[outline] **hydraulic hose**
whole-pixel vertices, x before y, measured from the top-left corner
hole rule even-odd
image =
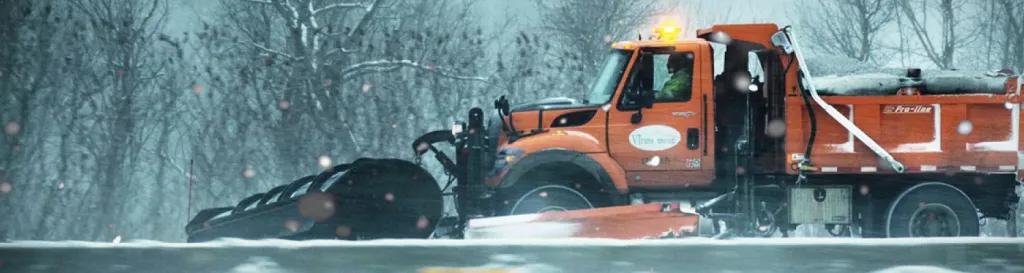
[[[905,170],[905,166],[894,158],[883,148],[861,130],[855,124],[838,112],[835,108],[828,104],[819,96],[815,87],[810,79],[811,75],[802,56],[798,42],[794,34],[791,29],[787,27],[784,31],[788,34],[791,43],[800,68],[803,73],[807,78],[807,85],[811,96],[820,107],[841,125],[853,134],[856,138],[860,140],[874,152],[888,162],[896,172],[901,173]],[[808,110],[813,113],[813,108]]]

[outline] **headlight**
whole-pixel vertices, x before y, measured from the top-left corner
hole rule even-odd
[[[492,176],[496,175],[506,168],[512,163],[517,160],[522,156],[524,152],[522,149],[514,148],[507,149],[503,149],[497,152],[494,165],[490,172],[489,172],[488,176]]]

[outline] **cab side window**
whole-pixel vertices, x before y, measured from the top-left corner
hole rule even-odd
[[[634,66],[627,82],[627,86],[653,91],[655,96],[654,103],[671,102],[689,102],[692,97],[693,68],[694,52],[677,52],[665,51],[663,52],[644,52],[651,55],[653,73],[643,73],[644,65],[639,64]],[[635,103],[627,96],[622,96],[620,106],[631,106]],[[653,77],[650,79],[640,79],[644,77]]]
[[[662,102],[686,102],[690,101],[692,96],[693,66],[694,54],[691,52],[678,52],[669,54],[658,54],[654,56],[654,79],[655,103]]]

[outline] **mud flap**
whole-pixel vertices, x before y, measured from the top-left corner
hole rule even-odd
[[[677,205],[659,204],[646,204],[570,211],[552,212],[474,219],[469,221],[465,234],[465,239],[519,239],[542,238],[597,238],[620,239],[660,239],[694,237],[698,236],[700,216],[694,212],[682,211]]]

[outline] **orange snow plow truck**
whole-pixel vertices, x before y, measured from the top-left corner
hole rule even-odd
[[[823,224],[834,236],[883,237],[979,236],[981,218],[1006,219],[1012,232],[1024,157],[1020,135],[1021,76],[1001,74],[973,75],[965,72],[908,70],[840,76],[813,77],[801,53],[796,31],[773,24],[719,25],[697,31],[697,39],[676,39],[678,28],[658,28],[658,38],[614,43],[585,100],[553,98],[511,107],[504,95],[495,101],[493,115],[474,107],[455,128],[431,132],[413,141],[415,160],[364,158],[255,194],[233,205],[200,211],[185,227],[190,243],[225,237],[305,239],[452,238],[594,237],[623,239],[786,235],[802,224]],[[448,183],[439,183],[420,163],[420,157],[430,152],[444,168]],[[454,159],[441,150],[440,143],[454,146]],[[446,213],[446,198],[451,198],[454,213]]]

